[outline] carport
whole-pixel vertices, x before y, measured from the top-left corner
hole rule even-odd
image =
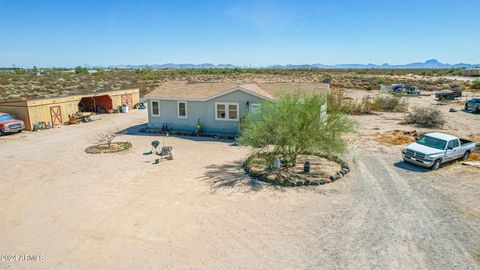
[[[106,112],[110,109],[113,109],[113,105],[112,98],[108,95],[102,95],[98,96],[90,96],[82,97],[78,105],[80,111],[91,112]]]

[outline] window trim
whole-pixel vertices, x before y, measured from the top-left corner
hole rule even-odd
[[[160,107],[160,100],[151,100],[151,109],[150,111],[152,116],[155,117],[160,117],[161,112]],[[153,103],[156,102],[158,103],[158,114],[154,114],[153,109]]]
[[[215,102],[215,120],[220,121],[239,121],[239,117],[240,111],[239,103],[231,102]],[[235,105],[237,109],[237,115],[235,119],[229,119],[229,105]],[[218,118],[218,105],[224,105],[225,107],[225,118]]]
[[[188,118],[188,108],[187,101],[182,101],[178,100],[177,103],[177,116],[178,118],[182,118],[183,119]],[[180,109],[179,107],[180,103],[184,103],[185,105],[185,116],[181,116],[180,113]]]

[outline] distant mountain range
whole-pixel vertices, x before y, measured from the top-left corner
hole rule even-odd
[[[269,65],[264,68],[293,69],[436,69],[459,68],[469,68],[480,67],[480,64],[474,64],[462,63],[452,64],[442,63],[435,59],[431,59],[424,62],[418,62],[401,65],[391,65],[387,63],[379,65],[375,64],[337,64],[333,65],[315,64],[307,64],[295,65],[291,64],[283,65]],[[119,65],[109,66],[109,68],[132,68],[130,69],[142,68],[176,69],[195,68],[245,68],[248,66],[237,66],[230,64],[213,64],[209,63],[199,64],[181,64],[168,63],[164,64],[140,65]]]
[[[460,68],[467,68],[480,67],[480,64],[472,64],[462,63],[452,64],[442,63],[435,59],[431,59],[424,62],[418,62],[401,65],[391,65],[387,63],[381,65],[373,64],[347,64],[325,65],[321,64],[303,65],[288,65],[282,66],[283,65],[268,66],[271,68],[307,68],[330,69],[334,68],[341,69],[429,69]]]

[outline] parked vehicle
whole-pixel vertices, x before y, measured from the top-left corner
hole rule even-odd
[[[14,119],[10,114],[6,113],[1,113],[0,111],[0,135],[3,135],[7,133],[17,133],[22,131],[25,127],[24,122],[20,120]]]
[[[465,103],[465,111],[468,111],[476,113],[480,113],[480,98],[473,98]]]
[[[391,86],[393,93],[398,94],[402,94],[404,93],[408,95],[420,95],[421,92],[419,88],[416,86],[412,84],[395,84]]]
[[[460,91],[454,91],[446,89],[436,93],[435,96],[438,100],[453,100],[458,97],[460,97],[462,96],[462,92]]]
[[[418,138],[416,142],[408,145],[402,150],[402,155],[405,162],[411,163],[419,166],[426,167],[436,170],[439,168],[442,163],[458,159],[467,160],[469,156],[476,146],[476,143],[469,140],[463,139],[447,134],[435,132],[426,134]]]

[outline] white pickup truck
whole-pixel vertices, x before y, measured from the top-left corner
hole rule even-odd
[[[447,134],[435,132],[436,133],[429,133],[417,138],[416,142],[408,145],[402,150],[402,155],[405,162],[412,163],[419,166],[426,167],[436,170],[439,168],[442,163],[458,159],[467,160],[470,154],[476,147],[476,143],[468,140],[463,139]]]

